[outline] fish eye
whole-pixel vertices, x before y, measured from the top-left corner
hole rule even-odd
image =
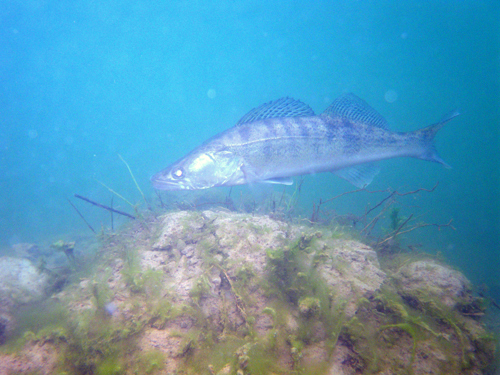
[[[184,172],[182,168],[180,168],[176,170],[172,173],[172,177],[176,179],[179,179],[184,177]]]

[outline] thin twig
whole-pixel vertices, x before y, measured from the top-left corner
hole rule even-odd
[[[109,211],[128,217],[132,219],[136,219],[137,218],[129,214],[112,208],[101,204],[84,197],[77,194],[74,194],[75,197],[85,201],[99,207]]]
[[[413,212],[395,231],[393,237],[397,236],[401,229],[410,221],[413,216]],[[394,212],[396,212],[395,210]]]
[[[387,189],[375,191],[370,191],[366,190],[366,185],[361,188],[354,190],[342,193],[326,200],[324,201],[320,201],[316,209],[314,202],[313,205],[313,214],[311,220],[311,221],[316,222],[319,218],[319,212],[321,205],[329,202],[339,198],[345,195],[346,195],[359,192],[364,191],[371,194],[375,193],[388,192],[389,190]],[[389,197],[380,202],[376,207],[375,207],[369,211],[369,212],[380,205],[384,201],[389,198]]]
[[[113,215],[113,211],[110,211],[111,219],[111,228],[114,233],[114,224]],[[110,207],[113,208],[113,200],[114,196],[112,196],[111,201]]]
[[[365,215],[366,216],[371,212],[377,208],[381,205],[386,201],[395,195],[398,192],[394,191],[396,192],[393,192],[387,197],[383,199],[377,204],[366,212]]]
[[[363,191],[367,191],[368,192],[365,187],[358,189],[342,193],[338,195],[328,199],[322,202],[322,204],[327,203],[331,201],[339,198],[345,195],[346,195]]]
[[[404,193],[400,193],[396,191],[394,193],[399,196],[403,196],[417,193],[421,191],[432,192],[436,189],[439,184],[439,180],[434,186],[434,187],[430,189],[420,188],[416,190]]]
[[[402,231],[398,234],[402,234],[410,232],[416,229],[430,226],[434,226],[438,227],[439,231],[442,227],[449,227],[453,230],[456,230],[456,228],[451,224],[453,220],[452,219],[446,224],[426,223],[419,224],[412,228],[404,231]]]
[[[81,213],[71,201],[67,198],[65,199],[67,199],[69,203],[82,219],[91,230],[95,235],[96,233],[92,226],[89,224]]]
[[[404,231],[400,231],[397,233],[386,238],[382,241],[376,245],[380,245],[390,240],[396,236],[397,235],[399,235],[410,232],[417,229],[430,226],[435,226],[439,228],[440,229],[443,227],[449,227],[454,230],[456,230],[456,228],[452,225],[451,224],[453,220],[451,220],[446,224],[426,223],[417,224],[413,227]],[[405,223],[408,221],[406,219]]]
[[[386,210],[387,209],[384,209],[369,222],[360,232],[360,234],[361,234],[371,226],[373,228],[368,231],[366,233],[367,237],[371,232],[371,231],[380,218]]]

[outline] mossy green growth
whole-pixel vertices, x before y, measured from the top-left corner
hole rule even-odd
[[[337,240],[339,239],[350,240],[356,239],[362,242],[364,239],[360,234],[351,227],[335,223],[334,225],[332,224],[328,229],[330,238]]]
[[[59,363],[54,373],[66,373],[76,375],[91,374],[114,375],[123,374],[137,361],[142,360],[142,354],[136,350],[135,335],[141,331],[147,322],[139,316],[132,320],[121,320],[103,313],[97,306],[93,308],[69,312],[62,305],[52,300],[48,300],[38,306],[23,313],[23,323],[21,328],[25,331],[17,340],[17,351],[28,341],[37,342],[49,342],[56,347],[59,354]],[[153,369],[147,373],[154,373]]]
[[[147,295],[150,297],[158,298],[162,290],[162,282],[164,275],[160,270],[147,269],[143,270],[141,266],[138,251],[135,249],[125,251],[124,266],[121,272],[127,285],[133,293],[138,293]]]
[[[260,236],[271,232],[271,229],[261,225],[257,225],[252,222],[247,222],[247,227],[257,235],[259,235]]]
[[[244,374],[260,374],[281,373],[279,366],[275,363],[277,362],[273,352],[268,350],[267,347],[259,343],[248,343],[236,352],[238,360],[238,365]]]
[[[309,344],[315,340],[314,333],[314,326],[320,322],[324,330],[329,333],[327,341],[327,345],[333,350],[340,334],[344,323],[344,316],[345,302],[335,297],[333,289],[328,285],[319,273],[317,269],[318,262],[314,260],[330,256],[332,250],[316,240],[322,237],[321,231],[307,234],[302,234],[299,238],[283,248],[267,251],[267,284],[263,284],[263,288],[269,295],[287,304],[286,310],[295,309],[298,314],[298,327],[296,331],[294,340],[288,342],[299,342]],[[293,356],[300,363],[300,354],[299,345],[295,345]],[[280,326],[275,326],[280,331]]]
[[[142,354],[134,367],[133,372],[135,374],[148,374],[146,375],[158,373],[162,371],[165,365],[165,354],[160,351],[156,350],[152,350]]]
[[[211,340],[206,341],[202,336],[197,343],[198,347],[195,355],[185,355],[185,362],[186,368],[190,370],[185,372],[188,374],[202,374],[207,373],[207,369],[210,365],[217,372],[219,371],[228,364],[233,368],[235,368],[237,359],[235,355],[236,350],[245,342],[243,340],[234,336],[229,336],[222,340],[215,342]]]
[[[31,341],[36,342],[42,340],[48,340],[52,342],[58,342],[65,339],[66,334],[66,323],[68,315],[67,309],[60,302],[49,299],[23,306],[20,306],[17,310],[16,320],[18,325],[7,342],[0,346],[1,351],[7,353],[15,352],[21,349],[27,342]]]
[[[277,320],[277,316],[276,311],[274,308],[270,307],[265,307],[262,311],[263,315],[264,314],[270,315],[273,320],[273,324],[276,324]]]
[[[203,274],[205,275],[200,276],[194,283],[192,288],[189,293],[190,297],[198,304],[202,296],[207,294],[210,292],[211,284],[209,280],[207,275]]]
[[[95,372],[96,375],[118,375],[123,373],[123,367],[119,360],[116,356],[112,357],[109,357],[100,362],[96,367]]]
[[[311,294],[317,286],[318,278],[310,264],[309,259],[309,254],[315,249],[313,245],[315,239],[321,236],[320,232],[303,234],[299,238],[280,249],[268,249],[266,252],[268,260],[267,264],[268,276],[268,280],[270,283],[270,292],[280,297],[284,297],[293,304],[297,305],[299,298],[307,294]]]
[[[134,249],[128,249],[128,247],[124,253],[124,266],[121,272],[128,287],[129,286],[132,292],[139,292],[141,289],[140,285],[141,283],[141,273],[142,269],[138,252],[138,250]]]
[[[480,342],[480,338],[472,331],[467,329],[469,318],[462,315],[457,311],[430,297],[431,296],[420,295],[419,311],[414,309],[403,301],[400,296],[386,288],[382,288],[374,300],[378,305],[377,310],[383,313],[379,333],[383,335],[385,343],[394,345],[400,336],[396,330],[405,331],[412,338],[411,357],[410,362],[407,368],[407,373],[412,374],[412,363],[414,362],[419,342],[426,341],[426,347],[432,346],[448,359],[442,369],[443,373],[456,373],[471,366],[474,361],[476,367],[479,362],[487,363],[491,360],[487,358],[492,354],[492,348],[486,341]],[[474,342],[477,350],[473,353],[466,349],[470,342]],[[486,332],[480,329],[476,332]],[[480,343],[486,344],[483,348]],[[471,327],[477,327],[473,323]]]
[[[111,274],[111,270],[108,268],[106,268],[100,272],[98,272],[94,279],[90,284],[90,287],[92,295],[92,301],[98,312],[103,313],[105,312],[105,306],[110,302],[112,298],[112,294],[107,281]]]
[[[311,317],[316,317],[320,314],[321,306],[321,302],[318,298],[314,297],[304,297],[299,300],[298,309],[299,307],[299,313],[304,317],[308,319],[313,318]]]
[[[252,264],[246,263],[236,270],[235,275],[236,275],[235,279],[239,286],[244,286],[248,284],[255,276],[255,272],[253,267]]]
[[[163,329],[170,318],[174,318],[180,314],[179,309],[174,308],[174,307],[168,298],[161,298],[159,299],[153,299],[149,302],[151,318],[150,323],[154,328],[159,329]]]

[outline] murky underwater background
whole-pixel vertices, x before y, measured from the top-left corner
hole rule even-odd
[[[404,200],[402,215],[414,214],[423,222],[444,224],[453,219],[454,229],[429,227],[407,234],[405,241],[431,253],[439,252],[477,285],[487,284],[490,294],[500,301],[499,140],[500,27],[498,21],[499,7],[496,1],[279,1],[176,1],[154,2],[116,1],[1,1],[0,5],[0,249],[8,254],[10,245],[22,242],[51,243],[61,238],[70,240],[80,233],[91,234],[66,200],[70,197],[96,229],[109,225],[109,213],[72,198],[74,192],[109,205],[112,195],[99,181],[136,203],[142,199],[119,155],[128,162],[146,196],[154,197],[148,178],[213,135],[229,127],[252,108],[285,95],[302,100],[320,114],[334,98],[348,91],[357,94],[382,114],[396,131],[409,131],[437,122],[444,115],[457,107],[463,114],[440,131],[435,142],[441,155],[454,169],[413,159],[400,159],[381,162],[382,171],[368,189],[379,190],[390,188],[403,192],[438,185],[435,191]],[[304,217],[310,217],[313,204],[355,188],[329,173],[304,178],[299,203]],[[325,205],[325,210],[361,215],[368,204],[374,205],[384,196],[358,193],[347,195]],[[284,190],[279,187],[239,187],[231,192],[233,198],[269,194],[269,189]],[[115,197],[113,205],[124,210],[131,209]],[[206,194],[228,195],[228,188]]]

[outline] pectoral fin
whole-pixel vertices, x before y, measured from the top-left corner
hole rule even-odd
[[[278,184],[287,185],[292,185],[293,183],[293,178],[289,177],[286,177],[282,178],[276,178],[258,181],[260,183]]]

